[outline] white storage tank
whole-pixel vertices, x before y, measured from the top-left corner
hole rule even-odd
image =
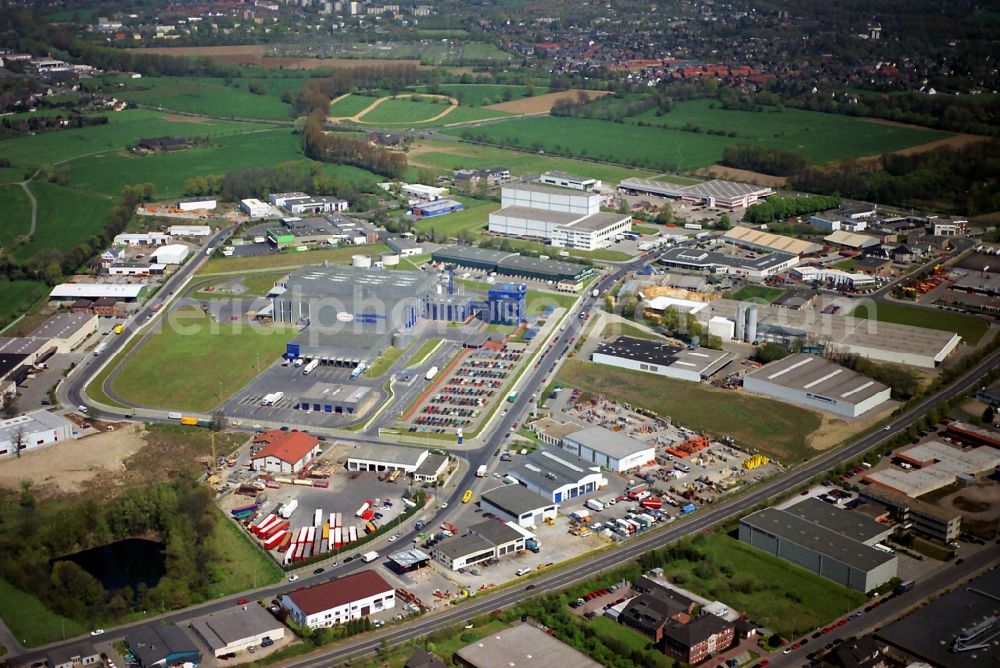
[[[370,256],[365,255],[361,254],[357,254],[352,256],[352,266],[360,268],[371,268],[372,264],[372,260]]]
[[[399,254],[391,253],[386,253],[381,256],[383,266],[395,266],[399,264],[400,258]]]

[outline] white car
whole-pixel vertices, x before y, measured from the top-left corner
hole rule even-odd
[[[446,502],[444,502],[440,504],[439,508],[441,509],[445,509],[448,507],[448,503]]]
[[[388,542],[393,542],[397,540],[398,538],[398,534],[391,535],[388,540],[390,541]]]
[[[292,575],[288,577],[288,582],[294,582],[298,580],[299,576],[295,574]]]
[[[100,628],[93,630],[90,633],[91,636],[98,636],[104,634],[104,629]]]

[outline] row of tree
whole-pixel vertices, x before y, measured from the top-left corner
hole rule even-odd
[[[807,158],[796,152],[788,150],[757,145],[739,144],[725,147],[721,163],[730,167],[779,176],[787,176],[807,168],[810,164]]]
[[[772,196],[765,201],[756,203],[748,207],[744,215],[744,220],[754,224],[762,224],[797,216],[802,216],[837,208],[840,204],[840,197],[817,195],[802,197],[786,197]]]

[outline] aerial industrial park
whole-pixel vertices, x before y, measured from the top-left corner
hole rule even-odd
[[[258,666],[677,668],[991,666],[1000,656],[996,569],[1000,561],[1000,232],[995,224],[994,119],[978,99],[995,77],[982,71],[946,74],[898,41],[900,27],[926,25],[888,8],[849,25],[819,9],[810,18],[753,6],[749,12],[702,3],[653,3],[620,26],[625,7],[581,7],[579,17],[481,7],[332,2],[84,7],[59,1],[34,14],[0,7],[0,200],[8,213],[0,237],[0,665],[14,668]],[[796,45],[795,70],[778,54],[788,28],[843,31],[853,48],[816,72],[812,49]],[[775,43],[750,60],[724,39],[727,30],[759,30]],[[952,46],[985,39],[942,19]],[[820,106],[784,80],[806,82],[831,100]],[[938,195],[912,184],[935,171]],[[833,71],[856,93],[828,87]]]

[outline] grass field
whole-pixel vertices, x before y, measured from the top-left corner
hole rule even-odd
[[[737,137],[728,139],[730,143],[750,143],[796,151],[818,164],[848,158],[890,152],[948,137],[947,133],[929,130],[876,123],[862,118],[787,108],[782,109],[768,108],[760,112],[729,110],[712,107],[715,102],[705,99],[677,102],[670,113],[659,117],[652,110],[628,120],[633,123],[640,121],[675,129],[691,125],[706,130],[734,131]],[[687,133],[695,138],[703,135]]]
[[[650,644],[650,640],[636,631],[602,615],[584,623],[584,627],[600,638],[613,638],[625,644],[632,652],[644,652],[644,668],[670,668],[677,665],[672,659],[659,651],[655,650],[646,651]]]
[[[19,185],[0,186],[0,210],[3,214],[0,218],[0,247],[9,247],[12,242],[19,237],[28,233],[30,229],[31,208],[28,196]]]
[[[757,301],[766,303],[770,303],[785,293],[785,289],[756,285],[744,285],[741,288],[727,298],[742,301]]]
[[[498,143],[511,142],[520,148],[540,148],[546,151],[637,164],[651,168],[672,171],[704,167],[720,161],[725,146],[740,143],[750,143],[795,150],[816,163],[893,151],[947,137],[946,133],[887,125],[841,115],[795,110],[756,113],[710,109],[708,100],[679,102],[673,112],[657,117],[653,111],[630,119],[624,124],[594,119],[549,117],[518,119],[472,129],[475,135],[485,135],[489,141]],[[703,128],[738,132],[738,137],[719,136],[680,130],[689,123]],[[635,124],[641,120],[662,127],[640,127]],[[462,129],[452,129],[447,134],[461,135]]]
[[[361,122],[371,125],[395,127],[427,126],[439,126],[456,123],[496,118],[507,116],[505,112],[483,108],[458,106],[442,117],[434,121],[430,120],[449,108],[450,103],[440,98],[399,98],[397,99],[387,99],[369,112],[360,117]]]
[[[417,220],[413,225],[413,229],[422,234],[429,234],[433,231],[435,238],[439,239],[455,237],[465,230],[480,230],[485,229],[490,213],[499,209],[500,205],[494,202],[468,197],[458,196],[453,198],[465,204],[465,209],[459,212]]]
[[[139,404],[199,412],[209,412],[225,398],[235,392],[257,375],[256,353],[265,365],[282,354],[286,343],[297,333],[294,328],[252,328],[248,325],[218,324],[199,310],[184,309],[159,322],[159,331],[151,335],[122,368],[112,382],[112,390],[123,398]],[[179,324],[171,327],[171,321]]]
[[[320,264],[325,261],[346,264],[350,262],[352,255],[361,253],[371,255],[390,252],[390,248],[383,243],[364,246],[354,246],[299,252],[289,251],[261,256],[218,258],[211,259],[199,270],[198,274],[242,273],[284,268],[291,269],[312,264]]]
[[[10,322],[19,314],[27,310],[34,304],[48,295],[50,289],[44,283],[28,280],[11,281],[7,280],[0,280],[0,325],[5,325]]]
[[[139,80],[127,80],[125,89],[115,89],[115,96],[131,102],[160,107],[171,110],[227,117],[256,118],[272,120],[290,120],[292,106],[280,100],[281,91],[275,90],[275,94],[263,95],[252,93],[248,90],[251,80],[234,79],[233,86],[226,86],[221,79],[204,79],[181,77],[144,77]],[[267,79],[256,81],[266,88]],[[300,87],[303,80],[298,79],[294,82]]]
[[[660,229],[656,227],[650,226],[637,225],[633,224],[632,227],[632,231],[639,234],[646,235],[655,235],[659,233]]]
[[[0,167],[0,184],[14,184],[23,180],[25,176],[25,170],[12,167]]]
[[[48,165],[77,157],[121,149],[141,138],[174,135],[190,137],[195,136],[230,134],[258,129],[262,126],[250,123],[226,121],[188,119],[176,117],[160,112],[141,110],[127,110],[109,115],[109,123],[105,125],[42,133],[37,135],[17,137],[0,142],[0,153],[20,167]],[[140,182],[144,179],[137,173],[131,182]]]
[[[107,222],[113,203],[111,199],[42,181],[33,181],[29,186],[38,202],[36,234],[30,242],[18,248],[13,255],[22,260],[29,258],[42,249],[51,248],[67,250],[85,241],[102,230]]]
[[[569,158],[561,158],[474,144],[421,139],[415,143],[409,159],[410,163],[431,168],[443,173],[462,168],[475,169],[503,166],[518,175],[528,173],[537,174],[542,171],[553,170],[583,175],[615,184],[622,180],[633,176],[644,177],[651,176],[652,172],[581,161]]]
[[[249,542],[245,532],[241,532],[234,523],[220,513],[214,529],[210,536],[209,541],[219,558],[207,565],[216,581],[213,594],[217,596],[223,596],[274,583],[282,579],[282,571],[274,562]]]
[[[515,100],[523,98],[527,90],[526,86],[516,85],[492,84],[444,84],[437,87],[440,93],[450,95],[458,99],[461,105],[471,107],[484,106],[505,101],[504,94],[509,91],[510,99]],[[536,94],[545,93],[544,89],[536,88]]]
[[[881,302],[876,305],[876,313],[870,313],[865,305],[860,305],[851,313],[856,317],[945,331],[954,332],[962,336],[964,342],[974,345],[978,343],[989,327],[989,321],[977,317],[932,309],[927,309],[889,302]]]
[[[365,377],[376,378],[380,377],[386,373],[391,365],[397,361],[405,351],[395,347],[390,347],[381,354],[365,372]]]
[[[329,115],[333,117],[350,117],[362,111],[378,99],[374,97],[355,94],[350,94],[337,100],[330,105]]]
[[[711,566],[703,569],[696,561],[676,560],[663,565],[668,579],[712,600],[721,600],[747,615],[758,623],[771,629],[788,639],[826,624],[854,608],[865,600],[864,595],[743,543],[726,533],[719,532],[697,537],[691,542],[695,549],[711,558]]]
[[[670,416],[676,422],[686,427],[716,436],[732,436],[739,446],[758,450],[788,465],[804,460],[813,454],[806,444],[806,437],[820,427],[821,417],[816,413],[776,401],[736,392],[711,388],[704,385],[573,359],[569,359],[560,370],[557,378],[563,383],[594,394],[602,394]]]
[[[641,328],[631,323],[623,322],[611,322],[606,324],[601,334],[601,338],[608,338],[614,336],[625,336],[647,340],[664,341],[665,338]]]
[[[89,397],[98,402],[114,407],[128,408],[107,395],[104,388],[104,384],[113,371],[119,366],[131,350],[137,346],[141,337],[134,337],[125,345],[111,361],[107,363],[103,369],[95,376],[85,388],[85,392]]]
[[[285,161],[305,159],[301,151],[298,138],[288,128],[269,128],[261,131],[214,138],[211,146],[192,148],[181,151],[141,155],[122,150],[111,151],[69,163],[71,181],[79,187],[114,196],[120,194],[124,186],[148,181],[155,185],[157,197],[178,197],[184,195],[184,181],[195,176],[222,175],[237,169],[272,166]],[[357,169],[360,174],[370,177],[370,173]]]
[[[575,303],[578,298],[577,294],[557,293],[552,293],[528,289],[526,296],[526,309],[529,314],[535,314],[540,313],[546,306],[551,305],[561,308],[569,309]]]
[[[25,646],[31,647],[84,634],[89,630],[76,620],[64,617],[50,610],[36,597],[17,588],[0,577],[0,614],[13,635],[23,642]]]
[[[438,338],[432,338],[423,342],[410,358],[408,365],[411,366],[416,366],[424,362],[425,360],[436,347],[441,343],[442,339]]]

